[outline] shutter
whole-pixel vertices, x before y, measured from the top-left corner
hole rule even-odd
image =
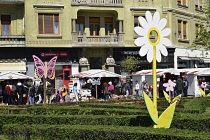
[[[43,34],[43,14],[39,14],[38,17],[38,22],[39,30],[39,34]]]
[[[85,17],[83,16],[78,16],[76,20],[76,24],[84,24],[85,22]]]
[[[59,22],[59,15],[57,14],[55,15],[54,16],[54,20],[55,22]]]
[[[181,32],[181,21],[178,21],[178,32]]]
[[[11,24],[11,15],[1,15],[1,24]]]
[[[53,30],[53,15],[51,14],[47,14],[45,15],[44,16],[44,33],[47,34],[53,34],[54,33]]]
[[[186,36],[186,32],[187,28],[186,30],[187,22],[183,22],[183,35]]]
[[[182,0],[183,3],[181,4],[186,5],[186,0]]]

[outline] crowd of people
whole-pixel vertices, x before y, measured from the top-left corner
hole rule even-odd
[[[34,104],[43,103],[44,101],[44,89],[43,82],[40,82],[38,85],[32,82],[27,82],[23,83],[19,81],[15,84],[10,84],[8,81],[5,86],[0,86],[0,94],[3,98],[3,103],[10,105],[17,105]],[[104,100],[114,99],[113,98],[116,94],[124,96],[126,99],[132,96],[138,99],[139,98],[143,97],[143,91],[151,97],[152,97],[152,86],[147,83],[149,82],[146,81],[140,82],[137,80],[133,83],[136,85],[132,85],[132,82],[129,80],[125,81],[118,79],[120,80],[113,80],[107,79],[100,85],[102,90],[101,90],[100,94],[101,94],[100,98]],[[49,103],[55,102],[59,102],[61,103],[66,101],[66,96],[71,94],[69,94],[69,89],[67,89],[65,85],[64,86],[57,89],[54,88],[49,84],[46,89],[46,102]],[[171,91],[171,98],[175,97],[180,94],[185,97],[187,96],[188,84],[186,77],[180,78],[182,77],[179,77],[175,80],[174,78],[172,82],[175,83],[174,90]],[[164,87],[164,83],[168,83],[167,82],[172,79],[166,79],[160,78],[160,80],[158,88],[159,97],[164,97],[163,91],[166,91],[166,87]],[[72,90],[72,94],[75,96],[69,101],[80,101],[80,93],[78,87],[78,83],[74,83]],[[88,88],[94,89],[95,85],[91,85],[90,79],[88,83],[87,81]],[[94,93],[92,93],[92,96],[94,96]],[[133,91],[133,87],[134,89],[134,94]]]

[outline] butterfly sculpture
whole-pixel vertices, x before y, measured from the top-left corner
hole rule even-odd
[[[45,65],[37,56],[33,55],[33,57],[35,65],[35,74],[38,78],[42,78],[44,76],[46,79],[47,77],[50,78],[54,77],[55,72],[54,70],[57,58],[57,56],[53,57],[48,63],[47,66],[46,66]],[[45,66],[46,68],[46,69],[45,71]]]

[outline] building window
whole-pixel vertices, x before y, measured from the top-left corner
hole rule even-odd
[[[83,16],[78,16],[76,22],[76,31],[79,36],[82,36],[84,32],[85,26],[85,17]]]
[[[113,33],[113,17],[105,17],[105,35],[110,35],[110,33]]]
[[[11,15],[1,15],[1,35],[10,35],[10,30],[11,26],[10,28],[11,24]]]
[[[202,0],[195,0],[195,9],[198,10],[202,10],[203,6],[202,5]]]
[[[59,34],[59,15],[57,14],[38,14],[38,20],[39,30],[39,34]]]
[[[90,30],[90,35],[93,36],[99,36],[100,32],[100,18],[98,17],[91,17],[89,18]]]
[[[136,26],[142,27],[142,26],[138,19],[139,16],[134,16],[134,27],[138,27]],[[141,16],[144,18],[145,18],[145,16]],[[137,35],[135,32],[134,30],[135,35]]]
[[[185,8],[189,8],[188,7],[187,4],[188,6],[187,0],[177,0],[177,5]]]
[[[178,38],[183,39],[187,39],[187,22],[186,21],[178,20]]]

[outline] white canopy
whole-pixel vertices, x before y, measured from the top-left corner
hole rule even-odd
[[[9,71],[5,72],[0,74],[0,79],[2,80],[17,79],[33,79],[33,77],[31,76],[25,75],[20,73]]]
[[[96,69],[92,70],[90,70],[82,72],[81,72],[77,74],[72,75],[72,77],[83,77],[81,78],[88,77],[121,77],[121,75],[108,71],[104,70]]]
[[[184,70],[180,69],[176,69],[170,68],[172,69],[156,69],[156,74],[160,76],[164,74],[164,73],[168,73],[176,75],[180,75],[180,72],[184,72]],[[152,70],[143,70],[139,71],[132,73],[132,75],[152,75]]]

